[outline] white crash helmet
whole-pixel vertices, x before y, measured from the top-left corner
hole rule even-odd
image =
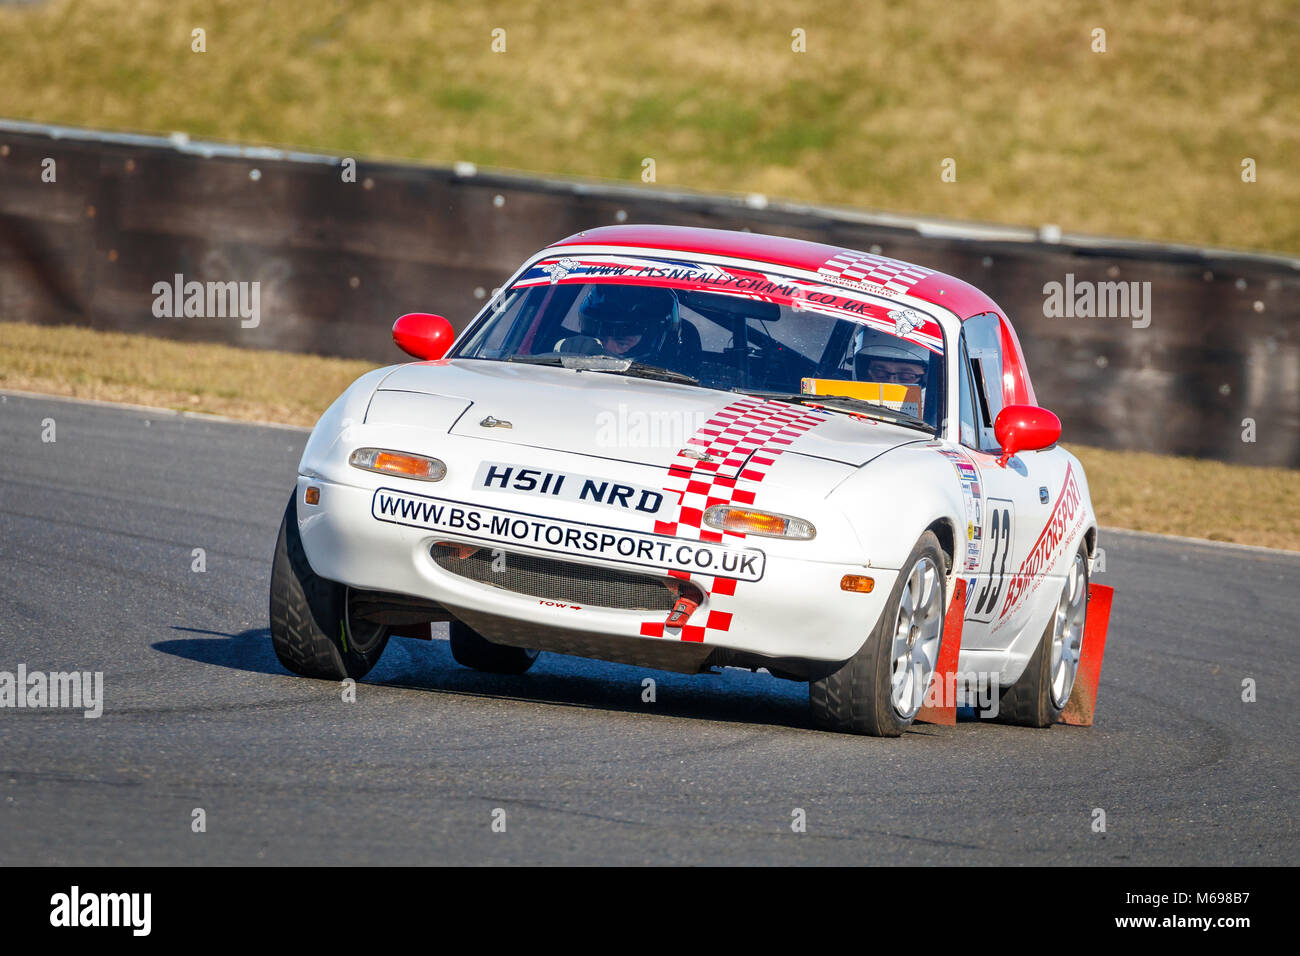
[[[918,384],[924,388],[931,366],[931,353],[923,346],[862,325],[857,331],[854,340],[854,373],[857,380],[872,381],[868,370],[871,360],[914,363],[921,367],[922,377]]]

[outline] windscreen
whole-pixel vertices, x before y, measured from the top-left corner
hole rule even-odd
[[[934,426],[938,418],[943,374],[943,337],[937,322],[927,316],[858,290],[738,267],[635,256],[552,257],[538,262],[497,297],[488,313],[453,357],[505,361],[569,355],[614,356],[688,377],[706,388],[741,391],[848,395],[902,409]]]

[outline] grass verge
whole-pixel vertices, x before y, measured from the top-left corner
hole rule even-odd
[[[1294,67],[1300,27],[1294,0],[1258,0],[1247,7],[1218,0],[1042,0],[1021,0],[731,4],[702,0],[554,3],[543,0],[481,0],[434,4],[373,0],[321,3],[220,0],[50,0],[0,7],[0,114],[33,121],[305,147],[335,154],[455,162],[641,183],[646,159],[654,159],[657,184],[1014,224],[1056,223],[1069,230],[1267,250],[1300,251],[1300,71]],[[1258,165],[1255,182],[1241,180],[1246,158]],[[193,31],[204,30],[204,52],[194,52]],[[950,159],[955,181],[940,176]]]
[[[352,380],[376,365],[363,361],[245,349],[217,344],[182,342],[159,338],[69,326],[42,326],[0,321],[0,388],[144,405],[221,415],[244,420],[310,426]]]
[[[308,426],[353,379],[374,366],[368,362],[183,342],[74,327],[49,327],[0,322],[0,388],[146,405],[260,421]],[[1300,472],[1070,445],[1085,467],[1097,516],[1107,526],[1300,551]]]

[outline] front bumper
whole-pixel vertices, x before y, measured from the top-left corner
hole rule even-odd
[[[380,521],[371,512],[378,484],[342,484],[318,476],[298,477],[299,526],[307,558],[318,575],[353,587],[401,593],[437,602],[496,642],[686,670],[716,647],[763,657],[815,661],[842,661],[854,655],[873,628],[894,586],[897,571],[790,555],[788,542],[766,548],[761,580],[738,580],[732,594],[708,594],[682,630],[664,628],[666,613],[572,604],[514,592],[464,577],[437,564],[429,550],[437,541],[493,547],[481,537]],[[840,581],[845,574],[868,574],[876,580],[872,593],[843,592]],[[499,543],[508,552],[555,556],[513,540]],[[567,554],[564,560],[597,568],[611,565],[599,559]],[[303,494],[309,485],[320,489],[319,505],[306,505]],[[763,547],[763,539],[750,537],[744,545]]]

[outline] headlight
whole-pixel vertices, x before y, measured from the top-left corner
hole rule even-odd
[[[714,505],[704,511],[703,520],[706,525],[720,530],[765,536],[790,538],[798,540],[809,540],[815,537],[816,529],[810,522],[800,518],[779,514],[725,505]]]
[[[441,461],[434,458],[396,451],[374,448],[359,448],[352,453],[349,459],[351,465],[363,470],[425,481],[439,481],[446,475],[446,465]]]

